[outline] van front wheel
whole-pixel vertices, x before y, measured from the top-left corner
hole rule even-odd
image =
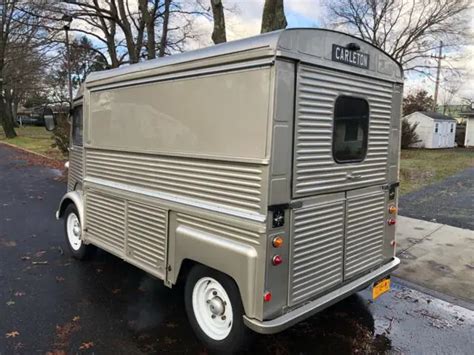
[[[69,250],[74,258],[81,260],[86,258],[91,254],[93,250],[93,246],[84,244],[82,240],[82,230],[81,223],[77,209],[74,204],[69,204],[66,209],[64,213],[64,221],[66,240],[67,245]]]
[[[196,265],[191,270],[187,277],[185,289],[185,305],[188,318],[193,330],[203,343],[211,349],[222,352],[235,352],[241,349],[244,344],[248,343],[250,331],[243,323],[243,317],[244,313],[239,291],[237,286],[234,281],[226,275],[214,270],[201,265]]]

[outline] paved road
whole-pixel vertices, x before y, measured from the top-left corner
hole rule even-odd
[[[160,281],[104,252],[100,252],[89,262],[77,262],[64,253],[63,227],[53,218],[57,203],[65,189],[64,183],[56,181],[57,171],[29,165],[17,158],[14,151],[0,144],[0,354],[67,353],[122,354],[168,353],[207,354],[206,350],[196,341],[184,314],[181,288],[169,290]],[[368,290],[357,294],[281,334],[270,336],[258,336],[248,353],[272,354],[360,353],[444,353],[471,354],[474,341],[474,312],[448,303],[395,283],[391,292],[372,303]]]
[[[451,225],[456,227],[474,230],[474,220],[473,216],[474,206],[474,168],[469,168],[438,183],[427,186],[417,191],[408,194],[401,197],[399,202],[400,210],[400,214],[404,216]]]

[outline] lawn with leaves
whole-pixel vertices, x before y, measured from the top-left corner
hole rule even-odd
[[[402,195],[419,189],[423,187],[444,179],[470,167],[474,167],[474,149],[460,148],[452,149],[412,149],[402,150],[401,154],[400,171],[400,191]]]
[[[0,129],[0,142],[5,142],[15,146],[21,148],[58,160],[64,160],[65,158],[59,150],[51,147],[53,142],[52,137],[52,133],[47,131],[44,127],[34,126],[24,126],[15,129],[17,134],[17,137],[11,139],[7,139],[4,134],[3,130]]]

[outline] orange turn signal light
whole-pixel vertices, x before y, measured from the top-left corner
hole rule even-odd
[[[397,209],[398,210],[396,206],[395,205],[391,205],[388,210],[390,214],[393,214],[397,213]]]
[[[273,247],[278,248],[282,246],[284,241],[282,237],[278,236],[274,238],[273,237],[272,243]]]

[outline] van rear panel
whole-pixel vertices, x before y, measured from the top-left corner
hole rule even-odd
[[[389,186],[395,182],[389,168],[398,162],[398,154],[393,154],[392,150],[398,151],[399,124],[398,109],[400,98],[398,84],[364,76],[319,67],[308,64],[296,64],[293,163],[290,220],[288,306],[292,307],[337,288],[377,268],[393,256],[394,249],[391,244],[394,234],[387,225],[388,206],[397,202],[394,196],[389,197]],[[367,127],[362,127],[361,122],[353,122],[358,113],[367,120]],[[338,161],[337,150],[349,159],[345,161]],[[357,105],[353,108],[348,106],[352,99]],[[342,125],[336,126],[336,117],[341,120]],[[397,141],[393,142],[393,135]]]

